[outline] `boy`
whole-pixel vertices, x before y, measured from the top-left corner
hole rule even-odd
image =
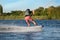
[[[33,12],[29,10],[31,9],[27,9],[25,12],[25,20],[28,26],[30,26],[30,22],[28,21],[30,21],[36,26],[37,25],[36,22],[30,17],[34,14],[34,10]]]

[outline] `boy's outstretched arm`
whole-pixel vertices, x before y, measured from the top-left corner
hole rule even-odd
[[[34,10],[32,10],[33,14],[34,16]]]

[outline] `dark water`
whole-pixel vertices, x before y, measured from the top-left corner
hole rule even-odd
[[[1,33],[0,31],[0,40],[60,40],[60,20],[35,20],[38,24],[39,25],[44,25],[43,30],[42,32],[37,32],[33,33],[35,32],[31,33]],[[23,20],[0,20],[0,26],[6,26],[4,25],[11,26],[27,26],[26,22]],[[31,25],[32,26],[33,26],[32,22]]]

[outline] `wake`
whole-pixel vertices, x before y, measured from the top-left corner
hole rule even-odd
[[[35,32],[42,31],[42,26],[33,26],[29,27],[25,26],[19,26],[7,25],[0,25],[0,32]]]

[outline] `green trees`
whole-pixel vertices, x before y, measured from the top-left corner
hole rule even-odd
[[[39,7],[39,8],[35,9],[34,16],[33,17],[35,17],[35,18],[40,19],[41,18],[41,19],[60,19],[60,6],[57,6],[58,7],[51,6],[47,8],[44,8],[44,7]],[[0,15],[2,15],[3,17],[4,18],[6,16],[6,17],[10,17],[11,18],[12,17],[12,20],[14,18],[14,19],[23,18],[24,17],[24,13],[25,11],[18,10],[18,11],[11,11],[10,13],[3,13],[3,9],[2,6],[0,5]],[[2,14],[3,13],[3,14]],[[2,18],[2,17],[1,18]]]
[[[53,19],[51,18],[55,17],[55,7],[54,6],[50,6],[48,9],[47,14],[48,12],[48,19]]]
[[[9,13],[10,12],[6,13],[3,13],[3,16],[19,16],[23,15],[23,11],[12,11]]]
[[[58,7],[57,6],[55,10],[56,16],[56,18],[60,19],[60,6],[59,6]]]
[[[0,15],[2,15],[3,11],[2,5],[0,5]]]
[[[35,10],[35,15],[38,16],[43,15],[44,11],[44,8],[43,7],[39,7],[39,8]]]
[[[39,7],[39,8],[35,10],[35,15],[38,16],[43,16],[41,15],[46,16],[47,16],[48,19],[60,19],[60,6],[57,7],[51,6],[49,8],[45,8],[45,10],[43,7]]]
[[[18,15],[23,15],[23,11],[13,11],[12,10],[11,15],[15,16],[13,15],[20,16]]]

